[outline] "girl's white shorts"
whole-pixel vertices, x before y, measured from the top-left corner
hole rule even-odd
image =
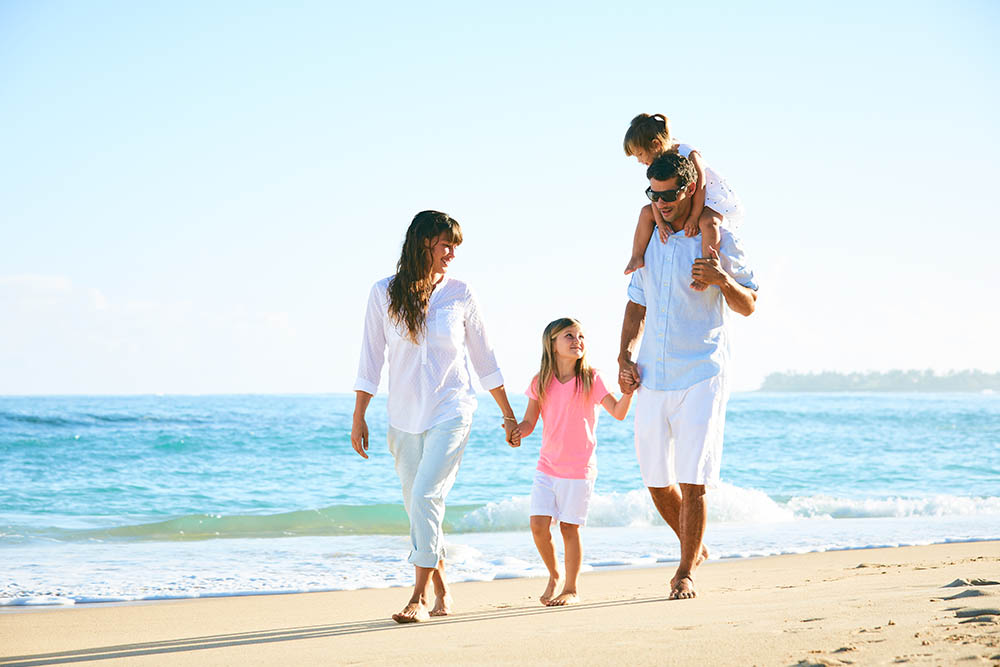
[[[595,481],[594,479],[569,479],[554,477],[536,469],[531,492],[529,515],[534,516],[550,516],[554,522],[558,521],[569,524],[585,525]]]

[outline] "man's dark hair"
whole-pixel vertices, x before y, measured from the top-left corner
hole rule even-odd
[[[667,181],[674,177],[677,177],[677,188],[683,188],[698,179],[693,163],[687,158],[675,152],[666,152],[654,160],[648,168],[646,174],[647,178],[662,181]]]

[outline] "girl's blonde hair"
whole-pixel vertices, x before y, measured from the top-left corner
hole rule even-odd
[[[418,213],[413,219],[407,231],[397,266],[397,272],[388,285],[389,316],[397,324],[405,325],[410,339],[416,344],[425,327],[429,300],[434,287],[431,274],[432,260],[430,241],[437,237],[456,246],[462,243],[462,235],[459,223],[444,213],[429,210]]]
[[[659,142],[662,151],[669,149],[672,144],[668,118],[661,114],[650,115],[643,113],[633,118],[624,138],[624,151],[627,156],[633,156],[636,150],[649,151],[653,150],[654,141]]]
[[[561,318],[551,322],[546,326],[542,335],[542,355],[539,373],[536,377],[538,383],[536,392],[539,404],[543,402],[546,389],[555,374],[556,366],[554,341],[562,331],[574,325],[582,331],[582,326],[578,320],[571,318]],[[587,362],[585,353],[575,364],[575,393],[585,396],[589,396],[593,382],[594,372]]]

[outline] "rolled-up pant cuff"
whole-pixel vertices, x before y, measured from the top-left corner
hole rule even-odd
[[[437,568],[439,561],[443,560],[445,556],[444,552],[438,554],[432,551],[418,551],[412,550],[407,561],[416,566],[430,569]]]

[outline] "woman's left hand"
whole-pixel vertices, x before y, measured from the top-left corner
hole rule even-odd
[[[521,433],[518,425],[515,421],[504,420],[505,440],[511,447],[519,447],[521,438]]]

